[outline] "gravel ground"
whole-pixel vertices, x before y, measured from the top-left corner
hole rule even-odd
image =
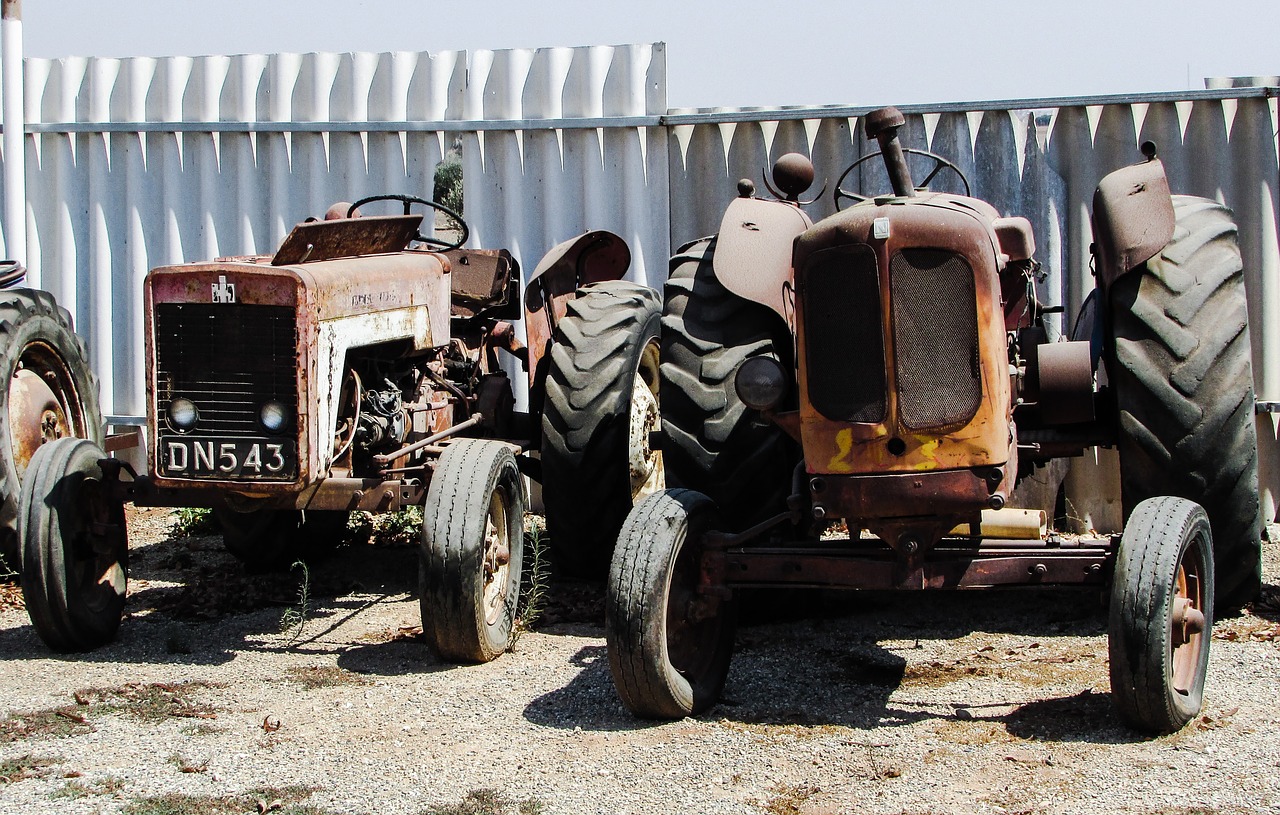
[[[303,813],[884,813],[1280,813],[1280,711],[1275,677],[1280,673],[1280,552],[1267,546],[1268,603],[1217,626],[1204,715],[1178,734],[1157,739],[1139,737],[1115,722],[1108,691],[1104,616],[1096,594],[1057,592],[945,595],[808,595],[779,620],[743,624],[723,701],[703,717],[658,725],[632,720],[613,694],[603,636],[601,591],[591,586],[556,585],[542,625],[521,637],[515,651],[486,666],[440,664],[417,638],[416,554],[411,547],[352,546],[312,573],[307,623],[293,637],[280,633],[281,612],[296,602],[296,579],[245,577],[212,537],[171,538],[165,510],[133,513],[133,580],[127,618],[116,643],[87,655],[53,657],[36,638],[10,584],[0,592],[0,812],[130,813],[134,815],[276,811]]]

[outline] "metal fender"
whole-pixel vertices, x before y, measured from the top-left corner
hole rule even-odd
[[[553,247],[536,266],[529,280],[524,296],[526,339],[529,354],[528,371],[531,387],[536,386],[543,359],[550,347],[557,323],[565,315],[568,301],[574,298],[579,287],[592,283],[622,279],[630,266],[631,254],[626,241],[618,235],[601,229],[572,238]]]
[[[791,324],[794,317],[790,292],[793,284],[792,251],[795,238],[811,227],[813,223],[804,212],[792,204],[753,198],[737,198],[728,207],[722,220],[713,261],[713,271],[725,288],[741,297],[768,306]]]
[[[1173,236],[1175,219],[1172,201],[1163,165],[1157,158],[1117,170],[1104,177],[1095,191],[1093,202],[1093,229],[1098,273],[1104,287],[1109,287],[1115,279],[1142,264],[1160,252]]]

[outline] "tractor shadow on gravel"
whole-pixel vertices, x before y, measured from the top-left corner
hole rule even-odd
[[[817,730],[835,727],[870,731],[932,721],[938,732],[976,739],[1120,743],[1143,740],[1118,722],[1107,688],[1105,615],[1095,593],[1041,590],[1034,592],[858,594],[803,592],[744,597],[745,614],[737,630],[735,652],[721,701],[700,718],[734,726]],[[555,728],[616,731],[639,729],[664,724],[636,719],[624,709],[614,690],[605,646],[583,647],[571,660],[582,668],[570,684],[534,699],[524,710],[526,720]]]
[[[0,630],[0,661],[51,658],[80,662],[158,663],[216,665],[231,661],[237,651],[249,650],[329,652],[344,633],[336,630],[385,602],[417,594],[418,558],[417,546],[350,544],[303,570],[296,567],[288,573],[250,574],[226,552],[218,535],[169,535],[158,541],[130,548],[130,590],[117,640],[86,654],[52,654],[29,624]],[[354,645],[357,651],[383,651],[348,661],[367,662],[378,672],[423,672],[454,667],[439,662],[422,643],[416,628],[398,628],[364,633]],[[299,631],[284,630],[282,618],[286,611],[298,612],[304,623]],[[16,597],[21,596],[17,585],[8,585]]]

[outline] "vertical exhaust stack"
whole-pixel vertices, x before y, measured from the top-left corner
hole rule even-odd
[[[895,194],[900,197],[914,197],[916,193],[910,174],[903,149],[898,138],[898,131],[905,123],[905,118],[895,107],[887,107],[873,111],[865,117],[865,131],[868,138],[876,139],[879,143],[891,184]]]

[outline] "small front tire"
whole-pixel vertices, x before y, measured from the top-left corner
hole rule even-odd
[[[1209,656],[1214,602],[1214,564],[1210,524],[1202,507],[1185,499],[1165,496],[1141,501],[1130,516],[1119,545],[1111,593],[1108,631],[1112,696],[1121,717],[1134,728],[1153,733],[1168,733],[1179,729],[1201,712]]]
[[[114,640],[121,621],[127,589],[128,545],[123,505],[114,498],[99,463],[108,456],[95,442],[66,436],[41,446],[32,457],[23,481],[19,507],[19,535],[22,542],[22,590],[29,615],[38,635],[54,652],[85,652]]]
[[[455,662],[488,662],[500,656],[510,645],[517,610],[523,553],[523,519],[525,504],[523,483],[511,447],[493,440],[464,439],[451,443],[440,456],[426,498],[420,568],[420,607],[424,634],[442,659]]]
[[[611,565],[606,606],[606,636],[612,677],[621,700],[632,713],[643,718],[676,719],[705,712],[721,697],[733,649],[735,610],[733,599],[700,592],[702,535],[718,527],[717,511],[711,499],[692,490],[672,489],[649,496],[634,508],[623,525]]]

